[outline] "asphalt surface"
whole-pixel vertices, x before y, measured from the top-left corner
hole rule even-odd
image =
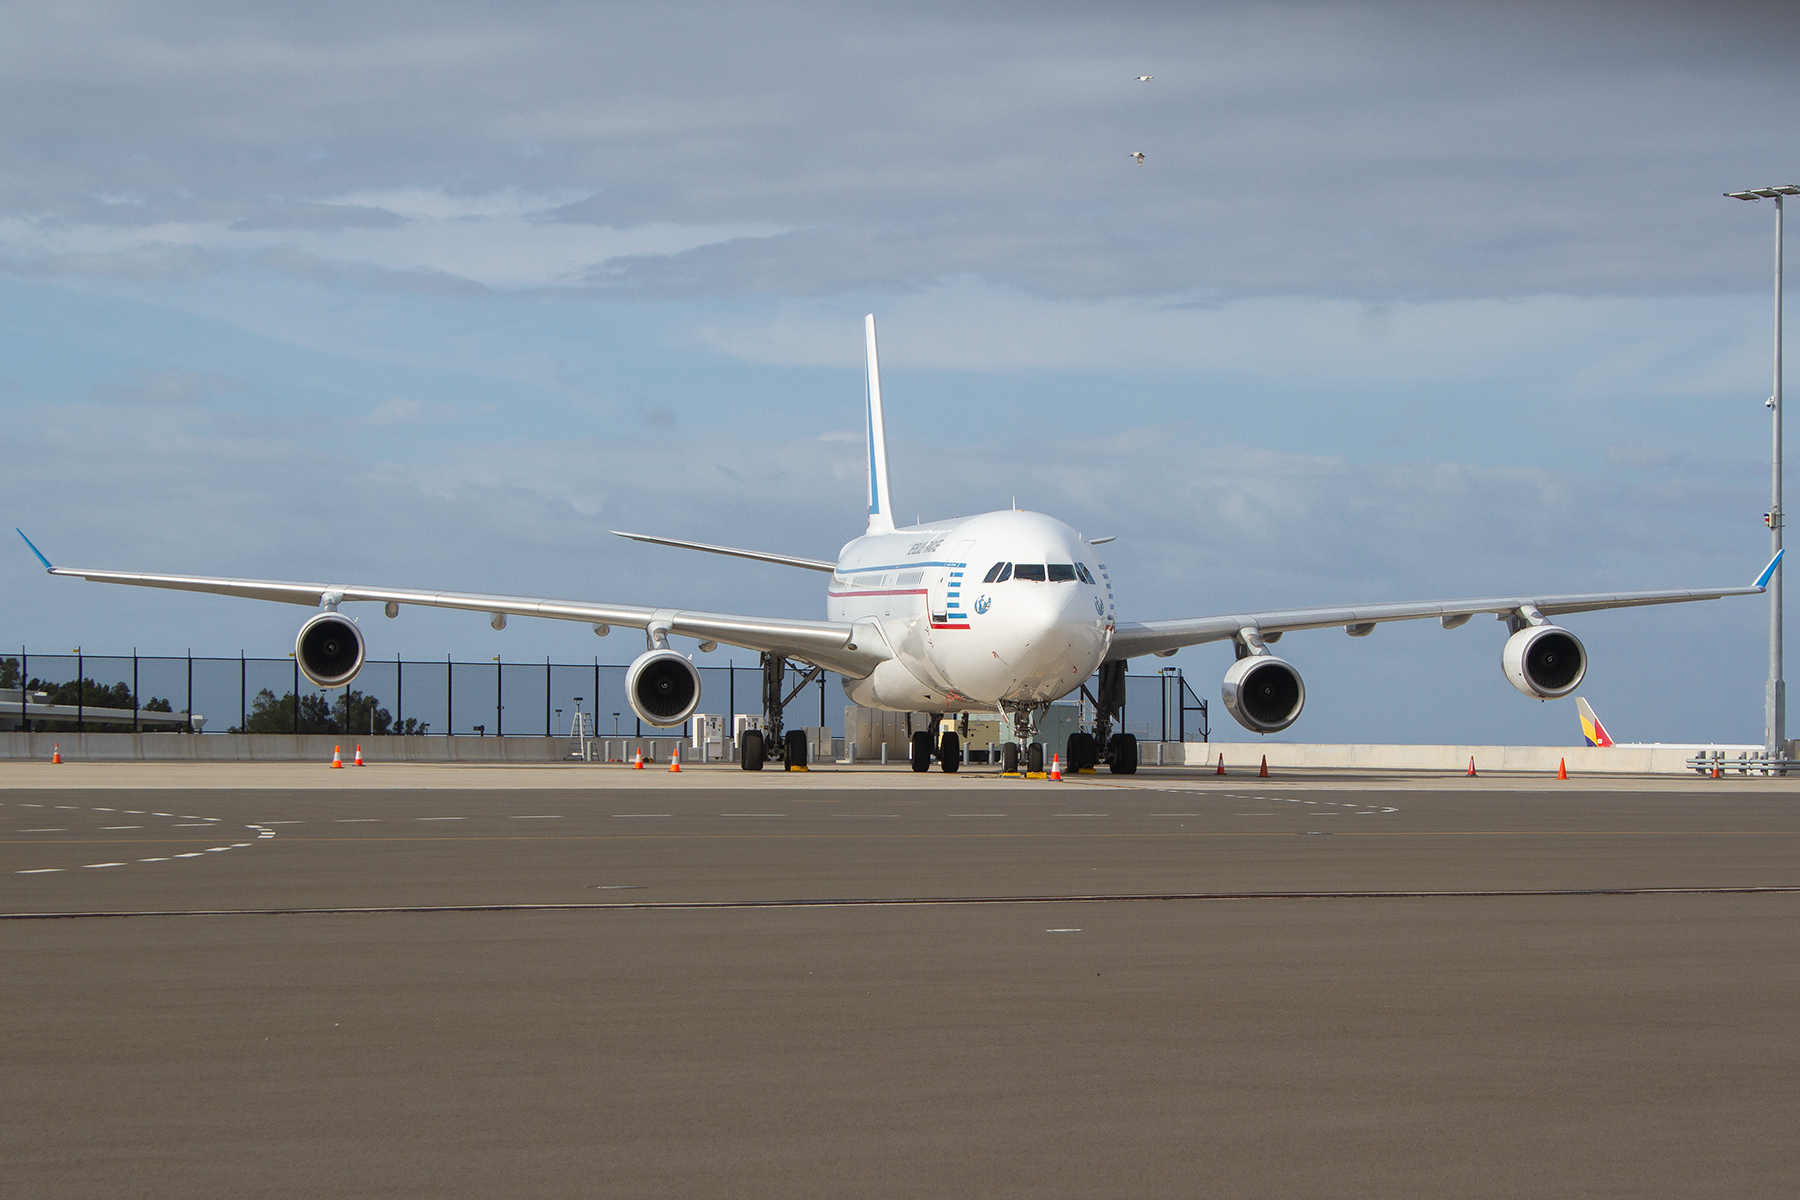
[[[7,789],[0,796],[0,997],[9,1027],[0,1072],[0,1196],[970,1195],[1507,1196],[1786,1195],[1800,1175],[1793,1097],[1800,1055],[1800,785],[1748,790],[1685,781],[1609,791],[1465,786],[1393,791],[1193,776],[1126,782],[1102,775],[1056,788],[977,779],[920,788],[703,787],[667,777],[605,789],[337,789]]]

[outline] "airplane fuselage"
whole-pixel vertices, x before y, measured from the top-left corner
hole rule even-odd
[[[1047,703],[1075,691],[1098,667],[1108,651],[1116,619],[1110,578],[1094,547],[1070,526],[1040,513],[1000,511],[858,538],[843,546],[828,589],[828,617],[836,622],[875,622],[895,656],[864,679],[845,679],[846,698],[859,705],[906,711],[954,711]]]

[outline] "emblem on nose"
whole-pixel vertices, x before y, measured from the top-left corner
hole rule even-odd
[[[1094,605],[1097,616],[1104,616],[1104,608],[1103,603],[1099,597],[1094,597]]]
[[[974,601],[974,611],[978,614],[985,614],[989,609],[991,605],[990,597],[984,594]]]

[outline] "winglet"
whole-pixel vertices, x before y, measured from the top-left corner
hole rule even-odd
[[[1785,548],[1777,552],[1756,580],[1754,586],[1760,589],[1764,589],[1773,575],[1785,552]]]
[[[55,571],[52,564],[21,530],[15,528],[15,532],[22,538],[47,571]]]

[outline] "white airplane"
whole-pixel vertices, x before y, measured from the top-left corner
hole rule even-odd
[[[1094,732],[1073,734],[1065,751],[1070,771],[1106,762],[1115,774],[1137,771],[1135,737],[1111,729],[1124,701],[1126,660],[1229,638],[1238,657],[1223,679],[1222,696],[1228,712],[1248,730],[1266,734],[1287,729],[1301,714],[1306,694],[1300,673],[1268,648],[1290,631],[1342,626],[1351,637],[1366,636],[1380,623],[1434,617],[1448,630],[1489,612],[1508,624],[1502,671],[1521,693],[1544,700],[1570,695],[1584,677],[1588,658],[1579,638],[1549,620],[1568,613],[1763,593],[1781,555],[1749,586],[1582,595],[1527,594],[1493,598],[1260,611],[1144,622],[1119,620],[1112,578],[1092,539],[1049,515],[1013,510],[897,528],[892,517],[874,317],[866,317],[867,531],[844,545],[833,561],[624,533],[627,538],[817,571],[828,576],[825,620],[758,617],[661,607],[313,582],[283,582],[56,567],[26,539],[49,573],[102,582],[212,593],[319,607],[299,630],[294,654],[305,677],[322,688],[346,687],[364,664],[366,637],[341,604],[381,603],[390,619],[406,604],[487,612],[496,630],[515,614],[585,622],[603,636],[614,626],[644,630],[647,647],[626,672],[628,700],[639,717],[658,728],[683,724],[698,708],[702,681],[690,657],[671,647],[670,638],[696,638],[703,653],[722,643],[761,652],[766,730],[748,732],[740,749],[744,768],[759,771],[766,761],[805,762],[804,732],[782,733],[782,707],[823,670],[839,673],[846,696],[857,705],[928,714],[997,710],[1012,721],[1015,740],[1002,746],[1005,769],[1042,770],[1043,748],[1032,740],[1048,704],[1079,690],[1097,673]],[[958,734],[920,731],[913,736],[912,766],[924,772],[935,757],[950,772],[961,762]],[[798,687],[783,696],[789,659],[810,668]]]

